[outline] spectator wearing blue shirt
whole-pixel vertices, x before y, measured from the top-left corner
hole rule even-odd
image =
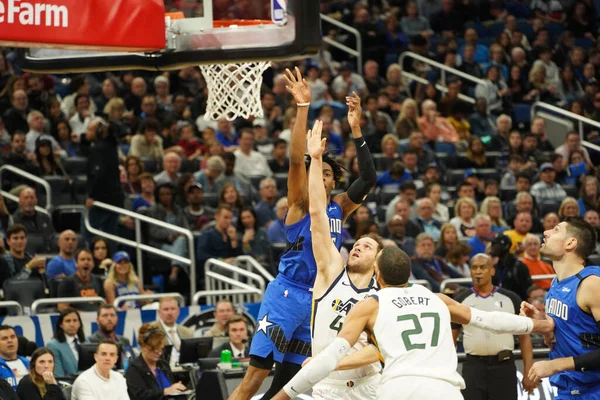
[[[18,339],[15,331],[13,327],[8,325],[0,325],[0,379],[6,380],[15,391],[20,380],[29,373],[29,362],[25,357],[17,356],[18,343]]]
[[[485,215],[479,215],[474,219],[475,229],[475,235],[469,239],[468,239],[467,243],[471,248],[471,252],[468,259],[470,259],[477,254],[482,253],[486,253],[487,246],[491,241],[493,235],[491,227],[491,220],[489,216]]]
[[[474,45],[475,50],[475,54],[473,60],[477,63],[487,63],[489,60],[489,50],[487,46],[477,43],[478,39],[478,35],[475,29],[470,28],[465,31],[464,39],[466,43]],[[460,47],[459,53],[463,56],[464,54],[464,45]]]
[[[238,145],[238,136],[234,131],[231,122],[223,118],[218,121],[218,124],[216,134],[216,138],[220,144],[224,147],[226,151],[233,151],[237,149]]]
[[[277,218],[274,208],[277,198],[277,190],[276,181],[271,178],[265,178],[260,181],[259,190],[261,201],[256,204],[254,208],[257,218],[259,226],[266,228]]]
[[[505,52],[501,46],[495,43],[490,46],[489,52],[490,58],[489,62],[484,65],[483,72],[485,74],[488,68],[493,65],[497,66],[500,70],[501,74],[501,80],[507,83],[509,76],[509,70],[508,66],[504,62],[504,56]]]
[[[139,212],[151,207],[155,204],[155,198],[154,193],[156,185],[154,179],[152,175],[148,173],[144,173],[140,175],[141,192],[140,195],[133,200],[131,208],[133,212]]]
[[[412,181],[413,179],[412,174],[404,169],[404,164],[400,161],[395,161],[391,168],[380,174],[376,182],[376,187],[381,188],[394,188],[398,189],[401,184],[406,181]]]
[[[78,242],[76,234],[71,230],[65,230],[60,235],[58,241],[59,255],[50,260],[46,269],[46,274],[50,279],[61,278],[73,275],[76,271],[74,256],[75,251],[77,248]]]
[[[287,197],[283,197],[278,200],[275,206],[275,211],[277,218],[267,229],[267,234],[268,238],[271,243],[287,243],[287,238],[285,228],[285,217],[288,211],[288,204]]]

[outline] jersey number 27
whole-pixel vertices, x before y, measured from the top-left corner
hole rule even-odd
[[[401,336],[405,347],[407,351],[418,349],[425,349],[427,345],[426,343],[414,343],[410,336],[420,335],[424,332],[421,324],[420,319],[430,318],[433,319],[433,330],[430,343],[430,347],[434,347],[438,346],[440,326],[440,318],[438,313],[425,312],[420,314],[420,316],[413,314],[405,314],[397,317],[397,322],[412,321],[414,328],[412,329],[407,329],[403,331]]]

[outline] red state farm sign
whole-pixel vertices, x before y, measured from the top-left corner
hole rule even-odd
[[[165,43],[164,0],[47,0],[31,1],[9,0],[0,0],[0,45],[16,47],[45,47],[93,50],[148,51],[164,49]]]

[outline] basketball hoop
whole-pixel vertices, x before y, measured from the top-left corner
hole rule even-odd
[[[260,96],[260,91],[262,84],[262,75],[266,69],[270,67],[270,61],[253,61],[247,62],[204,65],[200,65],[200,69],[206,81],[208,90],[207,108],[204,116],[205,120],[216,120],[224,118],[231,121],[239,117],[247,119],[251,116],[263,118],[263,111]],[[213,28],[227,28],[234,29],[241,27],[268,25],[273,25],[273,21],[265,20],[219,20],[213,22]]]

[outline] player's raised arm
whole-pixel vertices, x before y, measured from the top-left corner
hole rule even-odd
[[[330,277],[338,275],[343,268],[343,261],[331,238],[330,233],[329,219],[326,212],[329,203],[324,184],[324,173],[332,174],[332,170],[323,171],[323,163],[322,156],[326,146],[326,139],[322,138],[322,121],[316,120],[313,129],[307,132],[307,143],[308,153],[311,158],[308,180],[309,204],[309,210],[311,221],[312,248],[318,272],[313,295],[317,298],[321,296],[322,289],[325,290],[330,285]]]
[[[305,392],[311,388],[317,383],[328,376],[336,367],[358,340],[362,332],[371,329],[376,319],[379,307],[377,299],[372,297],[356,304],[349,313],[343,325],[342,329],[334,341],[303,368],[289,382],[273,399],[276,400],[287,400],[295,397]]]
[[[297,66],[295,69],[296,76],[287,68],[284,75],[287,84],[286,88],[288,92],[292,94],[296,102],[297,111],[296,118],[292,131],[290,147],[290,161],[288,181],[288,198],[289,210],[285,222],[288,226],[297,222],[306,215],[308,198],[306,169],[304,156],[306,147],[305,136],[307,129],[308,109],[309,111],[311,96],[311,91],[305,79],[304,80]]]
[[[377,175],[372,156],[362,134],[360,124],[362,113],[361,104],[361,100],[357,94],[353,91],[353,95],[346,97],[346,103],[348,107],[348,121],[351,128],[356,149],[360,176],[349,188],[346,192],[338,195],[333,199],[343,208],[343,219],[344,221],[352,212],[358,208],[368,194],[375,186],[377,179]]]

